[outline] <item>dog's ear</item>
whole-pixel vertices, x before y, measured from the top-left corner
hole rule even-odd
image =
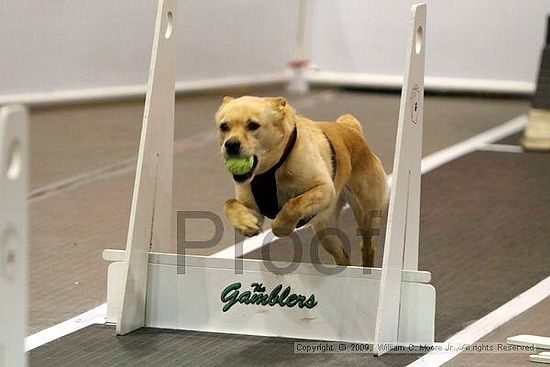
[[[222,105],[224,105],[234,99],[234,98],[229,96],[225,96],[223,99]]]
[[[286,99],[283,97],[271,97],[266,100],[279,110],[284,110],[285,106],[286,108],[287,103]]]

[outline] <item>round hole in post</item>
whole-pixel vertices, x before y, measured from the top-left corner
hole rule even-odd
[[[165,34],[164,35],[165,39],[170,39],[172,35],[173,29],[173,14],[170,10],[167,14],[167,18]]]
[[[424,35],[423,34],[423,30],[422,26],[418,26],[416,32],[415,41],[415,52],[416,54],[420,54],[422,50],[423,44],[423,39]]]
[[[13,140],[9,146],[7,158],[7,169],[6,176],[11,180],[16,180],[19,176],[21,171],[22,163],[22,155],[21,146],[18,140]]]

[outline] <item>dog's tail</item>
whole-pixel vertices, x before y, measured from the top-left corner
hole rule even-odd
[[[355,117],[350,114],[346,114],[339,116],[336,120],[336,122],[344,124],[355,130],[362,135],[363,135],[363,131],[362,127],[360,123]]]

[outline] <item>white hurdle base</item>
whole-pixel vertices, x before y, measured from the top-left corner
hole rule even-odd
[[[177,254],[150,253],[149,258],[148,281],[145,327],[175,329],[322,340],[369,343],[374,343],[374,328],[367,326],[375,323],[381,272],[380,268],[347,267],[338,274],[324,276],[311,264],[299,264],[297,269],[289,274],[275,274],[269,271],[261,260],[243,260],[243,274],[235,274],[235,260],[185,255],[185,274],[178,274]],[[430,272],[403,270],[398,342],[405,345],[434,342],[435,288],[428,283],[431,277]],[[269,306],[236,303],[226,312],[222,311],[225,304],[221,299],[222,289],[234,283],[241,283],[240,292],[251,290],[251,283],[261,283],[268,293],[281,283],[283,291],[289,285],[292,293],[302,294],[307,298],[313,293],[317,305],[312,308]],[[114,261],[108,269],[107,322],[117,322],[116,311],[122,299],[120,292],[123,275],[125,250],[104,250],[104,260]],[[289,264],[273,262],[276,267],[281,268]]]

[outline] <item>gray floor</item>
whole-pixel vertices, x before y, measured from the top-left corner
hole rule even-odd
[[[520,144],[520,140],[522,137],[523,136],[523,132],[518,133],[514,134],[513,134],[494,143],[497,144],[510,145],[514,145],[519,146]]]
[[[423,176],[422,180],[420,269],[432,271],[432,282],[437,291],[436,320],[436,340],[441,342],[548,276],[548,259],[543,255],[550,245],[550,213],[547,209],[550,204],[550,162],[547,155],[535,153],[513,153],[475,152],[451,162]],[[395,354],[376,358],[371,355],[345,353],[323,354],[294,354],[292,339],[272,338],[152,329],[142,329],[123,337],[116,337],[112,326],[92,326],[33,350],[30,354],[31,366],[113,366],[126,365],[157,366],[163,365],[192,366],[248,366],[252,365],[281,366],[332,366],[336,365],[405,366],[421,355]],[[549,335],[550,302],[545,301],[482,338],[488,342],[503,342],[508,336],[524,333]],[[527,356],[523,355],[463,354],[448,363],[454,366],[477,365],[528,366]],[[279,241],[270,246],[271,259],[288,260],[290,252],[286,241]],[[354,232],[346,212],[343,227],[346,232]],[[304,244],[309,243],[307,230],[299,233]],[[260,257],[261,253],[256,252],[251,257]]]
[[[388,355],[381,358],[375,358],[371,355],[334,353],[334,354],[297,354],[293,352],[294,339],[256,337],[252,336],[166,330],[162,329],[142,329],[123,337],[115,337],[114,327],[95,325],[79,331],[71,336],[53,342],[30,353],[30,366],[70,367],[75,366],[101,366],[105,367],[118,366],[217,366],[221,367],[246,366],[328,366],[370,366],[374,367],[391,366],[403,366],[415,359],[419,355]]]
[[[482,338],[480,342],[505,344],[508,337],[516,335],[525,334],[544,336],[550,336],[550,298],[546,299]],[[518,353],[463,353],[456,357],[445,365],[447,367],[453,367],[470,366],[474,367],[481,366],[487,367],[491,366],[529,366],[533,367],[538,366],[543,367],[545,364],[540,364],[530,363],[528,356],[531,353],[520,352]],[[541,352],[541,349],[536,352]]]
[[[134,167],[131,160],[136,156],[140,132],[143,101],[120,102],[35,109],[31,111],[31,190],[47,194],[30,198],[31,232],[30,333],[46,328],[85,311],[105,301],[106,264],[101,258],[101,251],[106,248],[124,248],[133,183]],[[233,185],[224,169],[216,147],[213,117],[222,94],[182,96],[176,101],[176,140],[174,209],[209,210],[221,216],[223,201],[233,195]],[[463,97],[428,96],[425,103],[424,154],[431,153],[504,122],[527,110],[529,101],[524,100]],[[332,119],[342,113],[353,113],[362,121],[367,121],[366,133],[371,146],[380,156],[386,168],[391,171],[399,101],[399,94],[354,92],[321,88],[301,97],[287,97],[303,115],[318,119]],[[232,91],[227,94],[284,95],[280,88]],[[199,239],[209,235],[210,225],[199,223],[190,229],[190,239]],[[203,254],[210,254],[232,243],[234,234],[228,229],[219,245],[210,249],[194,251]],[[52,188],[56,183],[76,177],[70,185]]]
[[[436,341],[445,340],[472,322],[482,317],[543,279],[550,274],[550,260],[542,254],[550,248],[550,162],[549,155],[537,153],[521,153],[476,152],[460,158],[422,176],[419,269],[431,271],[432,283],[437,291],[436,320]],[[245,257],[263,259],[267,249],[271,260],[291,261],[296,247],[289,239],[281,239]],[[301,261],[312,262],[309,256],[312,232],[305,229],[301,235],[303,245]],[[342,228],[345,233],[355,233],[355,223],[348,210],[343,216]],[[377,240],[379,249],[375,265],[380,267],[382,260],[383,238]],[[352,250],[351,263],[360,264],[359,250],[356,245]],[[329,262],[330,258],[322,251],[321,261]]]
[[[31,113],[31,236],[30,333],[49,327],[105,302],[106,263],[100,257],[104,248],[124,248],[143,107],[143,101],[118,102],[33,109]],[[550,171],[548,154],[477,152],[423,176],[420,268],[432,271],[438,295],[436,340],[443,340],[528,288],[548,274],[549,264],[540,254],[549,247],[548,216]],[[31,365],[41,366],[90,365],[199,365],[245,365],[260,364],[279,365],[353,365],[402,366],[418,357],[409,355],[389,356],[379,359],[359,355],[326,355],[300,356],[292,353],[292,340],[144,329],[125,338],[115,338],[111,327],[93,326],[37,349],[30,354]],[[174,209],[209,210],[221,216],[223,201],[233,195],[233,185],[221,162],[216,144],[213,117],[222,94],[181,96],[176,103],[176,137]],[[427,96],[425,104],[423,155],[429,154],[500,124],[526,111],[529,105],[526,100],[448,96]],[[318,89],[303,97],[288,96],[289,101],[303,114],[314,119],[330,120],[342,113],[354,113],[365,124],[367,137],[373,149],[381,158],[387,170],[391,172],[399,101],[399,94]],[[499,341],[520,329],[529,332],[550,333],[540,322],[540,314],[550,314],[547,301],[483,338],[490,341]],[[523,365],[524,359],[502,357],[497,364],[487,356],[461,355],[448,365]],[[228,225],[220,244],[212,248],[193,251],[200,254],[210,254],[232,244],[233,234]],[[284,95],[281,88],[231,91],[227,94]],[[209,237],[210,225],[198,223],[189,232],[192,239]],[[284,243],[274,244],[270,255],[284,259],[286,252]],[[518,135],[502,140],[502,144],[516,144]]]
[[[35,189],[73,176],[89,172],[133,157],[137,154],[143,109],[143,100],[133,100],[120,102],[38,108],[32,110],[31,139],[31,188]],[[424,154],[429,154],[494,126],[527,111],[530,103],[524,99],[463,97],[453,96],[427,96],[425,103]],[[333,119],[343,113],[353,113],[367,126],[366,133],[373,148],[381,157],[387,168],[391,166],[399,106],[399,95],[395,93],[367,93],[327,89],[317,89],[304,96],[288,97],[289,101],[303,114],[314,119],[326,120]],[[176,123],[175,136],[177,140],[194,141],[198,138],[206,139],[201,148],[215,154],[209,132],[213,131],[213,116],[224,94],[180,96],[176,101]],[[237,96],[243,94],[266,95],[285,95],[282,88],[263,88],[250,90],[228,91],[227,94]],[[217,168],[222,168],[220,161]]]

